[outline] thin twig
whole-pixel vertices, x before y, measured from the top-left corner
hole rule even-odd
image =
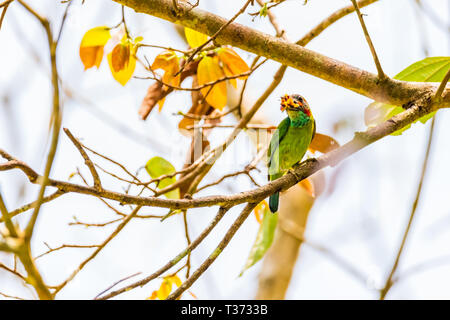
[[[94,299],[96,299],[114,287],[119,284],[131,278],[141,274],[141,272],[137,272],[137,273],[131,275],[117,281],[107,288],[98,294]]]
[[[0,18],[0,31],[1,29],[4,18],[6,15],[7,10],[10,4],[13,0],[8,0],[1,4],[0,8],[3,8]]]
[[[0,268],[5,270],[14,275],[18,277],[26,283],[27,282],[26,277],[21,274],[17,271],[8,267],[2,263],[0,263]]]
[[[30,203],[24,205],[10,212],[10,216],[11,218],[23,212],[25,212],[31,209],[36,207],[38,200],[37,200]],[[45,203],[49,202],[57,198],[65,193],[66,192],[60,191],[62,190],[57,190],[57,191],[53,193],[48,196],[45,196],[42,200],[42,204]],[[0,218],[0,222],[4,222],[2,218]]]
[[[190,239],[188,222],[187,217],[187,210],[183,210],[183,222],[185,235],[188,247],[191,243],[191,239]],[[191,262],[190,264],[191,258],[191,252],[189,252],[187,256],[186,265],[186,278],[188,278],[190,274]]]
[[[65,248],[96,248],[100,246],[98,245],[84,245],[68,244],[64,244],[58,247],[54,248],[49,247],[46,243],[46,245],[50,249],[35,257],[35,259],[38,259],[44,256],[53,252],[58,251]]]
[[[380,62],[373,44],[369,34],[362,15],[359,8],[358,4],[356,0],[351,0],[353,4],[362,28],[367,42],[369,46],[371,52],[378,72],[378,76],[380,80],[382,80],[386,78],[386,76],[381,66]]]
[[[440,100],[442,97],[441,96],[450,78],[450,67],[449,69],[444,77],[437,90],[436,91],[435,95],[433,99],[436,101],[440,101]]]
[[[201,45],[195,49],[193,53],[188,57],[185,64],[184,65],[174,76],[176,76],[181,73],[186,65],[194,59],[195,55],[201,51],[205,46],[214,41],[221,32],[234,21],[236,20],[238,16],[245,12],[246,8],[255,0],[248,0],[240,10],[229,20],[223,25],[206,41]]]
[[[93,163],[90,159],[86,152],[84,150],[81,144],[72,134],[69,129],[65,128],[63,128],[64,131],[69,138],[75,146],[85,161],[86,166],[87,166],[91,173],[94,183],[94,187],[99,190],[102,190],[102,187],[100,179],[98,174]]]
[[[404,248],[411,228],[420,199],[421,199],[422,187],[426,176],[432,143],[435,125],[435,117],[433,117],[429,132],[429,134],[423,162],[421,176],[418,184],[415,198],[413,202],[409,219],[404,231],[401,243],[397,252],[396,257],[388,277],[387,278],[384,287],[380,291],[380,300],[384,300],[389,291],[393,284],[392,280],[394,276],[401,259]]]
[[[149,276],[145,278],[127,286],[120,289],[112,292],[107,295],[97,298],[100,300],[106,300],[137,287],[139,286],[143,286],[152,280],[155,279],[174,266],[188,254],[194,250],[209,234],[219,222],[230,208],[220,207],[218,212],[214,218],[210,223],[196,239],[187,247],[174,258],[172,259],[165,265],[155,272]]]
[[[196,281],[209,267],[217,258],[223,251],[227,246],[237,231],[242,225],[257,204],[258,203],[248,203],[235,221],[228,230],[222,240],[216,248],[201,265],[186,281],[171,294],[167,298],[168,300],[172,300],[176,299]]]
[[[137,206],[109,236],[102,242],[94,252],[77,267],[69,277],[60,284],[56,286],[53,295],[55,295],[62,289],[83,269],[86,264],[96,257],[105,246],[124,228],[133,217],[135,217],[138,212],[143,206]]]
[[[2,219],[5,223],[5,225],[8,231],[8,236],[15,238],[19,237],[18,236],[18,235],[12,221],[11,222],[11,217],[12,217],[8,211],[5,204],[0,189],[0,211]]]

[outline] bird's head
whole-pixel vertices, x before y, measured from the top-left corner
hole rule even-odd
[[[311,111],[307,102],[305,98],[298,94],[294,94],[290,95],[286,94],[285,95],[281,97],[281,111],[285,111],[286,110],[289,116],[293,116],[298,115],[299,112],[302,112],[309,117],[313,116],[312,115]]]

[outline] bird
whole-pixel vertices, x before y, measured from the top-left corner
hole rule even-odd
[[[302,160],[315,134],[316,128],[316,123],[308,103],[304,97],[298,94],[287,95],[286,93],[281,99],[281,106],[280,110],[287,113],[287,117],[281,121],[271,139],[268,151],[268,180],[272,181],[279,178],[291,169],[294,165]],[[270,196],[269,201],[269,208],[272,213],[277,213],[279,204],[279,190]]]

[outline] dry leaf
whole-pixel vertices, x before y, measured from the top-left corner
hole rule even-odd
[[[264,216],[264,212],[270,209],[269,208],[267,201],[266,203],[266,200],[264,200],[258,204],[255,208],[254,211],[255,217],[258,223],[261,224]]]
[[[321,134],[316,132],[314,138],[308,148],[313,154],[317,151],[318,151],[322,153],[326,153],[339,147],[339,143],[334,139],[331,137],[327,135]]]
[[[189,28],[185,28],[184,30],[186,38],[187,41],[191,48],[196,48],[202,45],[207,41],[208,37],[208,36],[204,34]]]
[[[99,67],[101,63],[103,56],[104,46],[94,46],[90,47],[80,47],[80,57],[83,64],[86,70],[94,66]]]
[[[132,41],[124,36],[121,42],[115,46],[111,52],[107,55],[110,68],[111,72],[113,76],[120,84],[125,85],[131,78],[134,72],[136,65],[136,58],[135,56],[137,48],[137,44],[142,40],[142,37],[137,37]]]
[[[224,70],[229,70],[230,75],[237,75],[242,74],[249,71],[250,69],[245,61],[232,49],[227,47],[222,47],[218,52],[218,56],[224,67]],[[245,81],[246,76],[238,78]]]
[[[79,52],[81,60],[86,70],[96,65],[99,69],[103,56],[104,47],[111,37],[111,35],[108,27],[98,27],[88,30],[84,35],[81,42]]]
[[[170,87],[164,86],[159,82],[155,82],[148,88],[146,96],[144,98],[138,113],[143,121],[147,118],[149,114],[156,104],[159,104],[159,109],[161,109],[164,102],[166,96],[174,90]],[[186,78],[190,76],[195,75],[197,71],[198,61],[192,61],[186,66],[180,76],[180,83]]]
[[[180,82],[180,75],[174,76],[179,72],[180,68],[180,63],[179,58],[174,51],[166,51],[157,56],[154,61],[151,67],[153,70],[160,69],[164,70],[165,72],[162,79],[163,82],[169,85],[175,86],[179,86]]]
[[[217,56],[213,57],[205,56],[199,63],[197,72],[198,82],[199,86],[216,81],[216,80],[224,78],[224,74],[219,64],[219,60]],[[223,110],[227,102],[227,90],[225,80],[217,83],[212,86],[206,87],[200,90],[207,102],[216,109]]]
[[[305,179],[299,182],[299,185],[305,189],[311,197],[315,198],[316,194],[315,193],[315,188],[313,182],[308,178]]]
[[[128,64],[130,59],[130,46],[119,43],[113,49],[111,53],[111,64],[114,72],[118,72],[125,68]]]

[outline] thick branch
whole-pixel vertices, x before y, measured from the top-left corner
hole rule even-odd
[[[232,195],[221,195],[202,197],[195,199],[182,199],[176,200],[153,197],[142,197],[105,190],[100,191],[94,188],[57,180],[49,179],[49,185],[55,187],[64,192],[72,192],[110,199],[124,203],[137,205],[162,207],[176,209],[182,209],[220,205],[228,207],[247,202],[258,202],[278,191],[288,189],[299,181],[328,166],[334,166],[346,158],[370,144],[392,133],[417,120],[421,117],[436,110],[431,103],[430,96],[424,98],[412,107],[381,124],[371,128],[364,132],[357,133],[352,140],[339,148],[334,150],[315,159],[310,159],[295,167],[294,171],[259,188]],[[26,173],[31,182],[38,183],[42,178],[32,169],[24,163],[15,159],[0,148],[0,154],[6,159],[13,159],[0,165],[0,172],[17,168]]]
[[[216,37],[216,42],[220,44],[228,44],[258,55],[263,56],[356,92],[378,101],[396,105],[402,105],[419,98],[423,94],[430,91],[434,92],[437,88],[435,84],[405,82],[387,78],[382,81],[376,75],[339,61],[279,38],[261,32],[237,23],[231,23]],[[177,4],[180,10],[177,15],[171,0],[114,0],[114,1],[134,9],[136,11],[152,15],[170,21],[212,36],[226,23],[227,19],[197,8],[191,9],[187,4],[181,3]],[[450,90],[446,89],[443,95],[443,106],[450,106]]]

